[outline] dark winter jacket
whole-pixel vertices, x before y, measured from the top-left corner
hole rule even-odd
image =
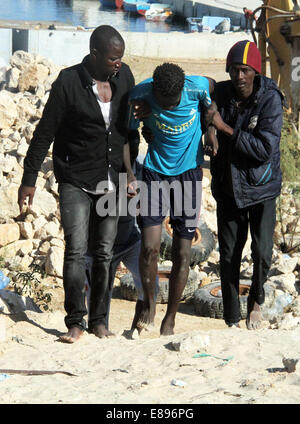
[[[234,134],[229,137],[218,131],[219,150],[217,154],[211,161],[212,185],[212,192],[217,201],[222,199],[228,178],[231,179],[231,189],[238,208],[244,208],[268,199],[274,198],[279,195],[281,187],[280,152],[280,139],[282,123],[282,112],[283,97],[273,80],[263,76],[256,76],[255,81],[255,90],[248,100],[243,110],[237,109],[233,86],[230,80],[216,84],[215,99],[219,111],[224,121],[234,129]]]

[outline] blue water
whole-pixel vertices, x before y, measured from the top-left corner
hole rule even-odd
[[[109,9],[102,6],[99,0],[0,0],[0,19],[11,20],[40,21],[57,21],[65,23],[69,25],[80,25],[87,28],[92,28],[104,24],[108,24],[113,26],[120,31],[143,32],[159,32],[180,31],[184,31],[184,24],[173,21],[171,23],[161,22],[148,22],[144,17],[129,13],[122,10]]]

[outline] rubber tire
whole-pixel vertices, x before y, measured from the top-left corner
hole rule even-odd
[[[137,295],[132,276],[133,275],[129,272],[120,278],[120,291],[122,298],[132,301],[137,301]],[[195,290],[197,290],[199,285],[199,280],[198,273],[190,269],[188,278],[187,283],[183,292],[180,300],[184,300],[190,297],[193,297]],[[165,278],[162,280],[160,280],[159,287],[159,291],[157,296],[156,303],[164,304],[168,303],[169,281]],[[171,272],[171,266],[162,265],[158,264],[158,270],[161,272]]]
[[[221,281],[217,281],[215,282],[201,287],[194,292],[194,296],[193,300],[195,312],[198,316],[209,317],[219,319],[223,319],[223,304],[222,297],[216,297],[211,294],[211,290],[221,287]],[[264,285],[265,295],[265,301],[264,305],[267,306],[271,305],[274,298],[274,291],[266,284]],[[246,319],[247,315],[247,301],[248,295],[240,295],[240,310],[242,319]],[[251,280],[240,280],[240,284],[248,285],[250,289],[251,284]]]
[[[209,256],[212,251],[215,247],[215,240],[212,232],[207,225],[201,218],[198,225],[198,229],[200,233],[200,237],[196,243],[194,238],[191,250],[191,254],[190,267],[193,268],[197,265],[205,261]],[[162,225],[161,244],[160,253],[163,260],[172,260],[171,254],[173,237],[172,238],[171,228],[168,222],[170,217],[167,217],[164,221]]]

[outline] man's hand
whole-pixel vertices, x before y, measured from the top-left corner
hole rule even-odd
[[[217,136],[216,138],[216,133],[215,128],[210,126],[207,131],[204,137],[204,148],[205,154],[206,154],[211,157],[212,157],[216,156],[218,149],[219,146]]]
[[[21,184],[18,191],[18,203],[20,211],[21,214],[24,204],[28,196],[28,206],[31,207],[33,200],[36,188],[35,187],[27,186]]]
[[[135,119],[143,120],[149,117],[152,111],[151,107],[150,106],[146,101],[139,99],[134,99],[130,101],[130,103],[133,107],[133,114]]]
[[[137,182],[136,178],[133,173],[127,173],[127,197],[133,198],[137,193],[136,188],[137,190]]]
[[[152,142],[154,138],[154,136],[152,132],[148,127],[144,125],[142,128],[142,136],[143,136],[145,140],[148,144]]]

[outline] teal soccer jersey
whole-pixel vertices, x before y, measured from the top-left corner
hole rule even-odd
[[[152,78],[146,80],[137,85],[131,92],[130,99],[142,99],[148,102],[152,110],[150,117],[144,120],[145,125],[151,129],[154,139],[149,145],[147,154],[143,165],[148,168],[164,175],[172,176],[181,174],[186,171],[200,166],[203,161],[203,150],[201,140],[202,133],[200,115],[201,104],[208,108],[211,103],[209,91],[209,82],[207,78],[199,76],[186,76],[180,102],[174,109],[170,110],[162,109],[156,102],[152,92]],[[141,123],[135,119],[131,113],[129,124],[130,129],[137,129]]]

